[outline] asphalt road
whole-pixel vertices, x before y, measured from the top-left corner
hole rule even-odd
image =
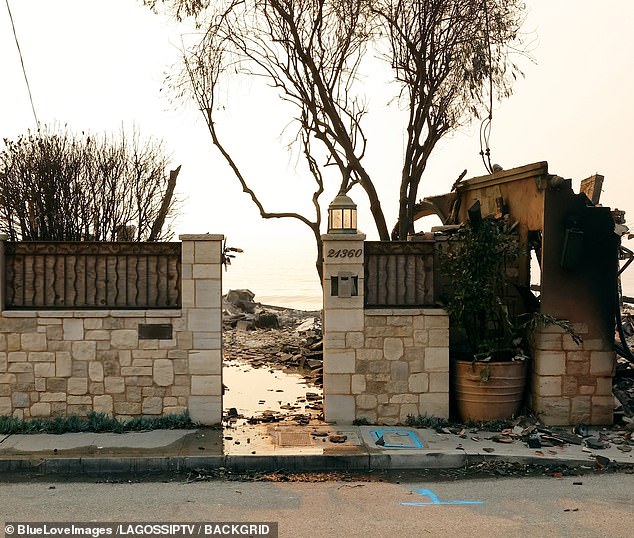
[[[280,537],[427,537],[498,537],[634,537],[634,476],[622,473],[605,476],[475,479],[446,482],[426,482],[413,476],[399,483],[391,482],[332,481],[314,483],[206,481],[202,482],[163,482],[107,484],[64,482],[0,483],[0,521],[144,521],[157,522],[180,521],[274,521],[279,523]]]

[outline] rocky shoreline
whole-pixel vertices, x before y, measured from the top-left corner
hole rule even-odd
[[[255,301],[255,296],[250,290],[231,290],[223,298],[223,360],[228,365],[235,364],[255,369],[261,368],[302,375],[309,390],[294,402],[288,402],[275,410],[265,409],[244,415],[235,408],[225,409],[224,421],[235,423],[242,420],[248,423],[273,422],[290,422],[304,425],[323,418],[323,351],[321,321],[321,311],[305,311],[276,306],[264,305]],[[224,389],[231,392],[231,386]]]

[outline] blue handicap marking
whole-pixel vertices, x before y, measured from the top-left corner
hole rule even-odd
[[[399,503],[403,506],[416,506],[439,505],[473,505],[484,504],[485,501],[481,500],[462,500],[444,501],[440,499],[435,493],[428,489],[417,489],[412,491],[412,492],[430,499],[430,502],[405,502]]]

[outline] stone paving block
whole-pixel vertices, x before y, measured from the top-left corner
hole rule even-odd
[[[447,418],[449,417],[449,393],[425,393],[419,395],[419,407],[421,415],[424,415],[432,417]]]
[[[18,408],[25,408],[30,407],[31,402],[30,401],[30,397],[28,393],[22,392],[13,392],[12,397],[12,403],[13,407]]]
[[[96,342],[92,341],[82,341],[80,342],[73,342],[72,345],[71,351],[73,359],[77,360],[86,361],[94,361],[96,358]]]
[[[407,362],[403,361],[393,361],[390,366],[390,373],[392,381],[408,381],[409,377],[409,366]]]
[[[34,373],[36,377],[44,378],[51,377],[55,377],[56,373],[56,368],[55,363],[51,363],[45,362],[47,363],[38,363],[34,365]]]
[[[211,425],[220,423],[222,416],[221,400],[220,396],[196,396],[194,395],[189,397],[188,407],[190,416],[193,421],[207,425]]]
[[[449,372],[429,372],[429,393],[449,393]]]
[[[590,374],[605,376],[612,376],[615,367],[616,361],[615,353],[612,351],[592,351],[590,358]]]
[[[30,409],[30,413],[31,417],[51,417],[51,407],[50,403],[40,402],[32,405]]]
[[[125,392],[125,382],[123,377],[109,376],[104,377],[104,383],[106,392],[110,394],[120,394]]]
[[[443,348],[448,347],[449,343],[449,329],[439,328],[435,328],[433,329],[429,329],[428,344],[431,347],[438,347]]]
[[[122,329],[118,330],[113,330],[111,334],[111,344],[114,349],[136,349],[138,342],[138,334],[136,330],[126,329]]]
[[[592,397],[588,396],[577,396],[570,399],[570,411],[569,424],[587,424],[591,422]]]
[[[145,415],[158,415],[162,413],[163,409],[163,399],[160,397],[147,397],[142,400],[142,413]]]
[[[448,347],[430,347],[425,349],[424,354],[424,366],[426,371],[431,372],[445,372],[449,370],[449,351]]]
[[[420,414],[418,405],[413,403],[405,403],[401,405],[399,413],[399,422],[404,425],[410,417],[416,417]]]
[[[328,394],[347,395],[351,394],[351,374],[332,374],[324,373],[323,379],[324,389]]]
[[[28,353],[28,360],[33,363],[38,362],[55,362],[55,353],[53,352],[37,351],[33,351]]]
[[[221,375],[191,375],[191,395],[208,396],[220,396],[222,391],[221,380]]]
[[[419,373],[414,373],[409,376],[409,391],[415,394],[427,392],[429,388],[429,374],[425,372]]]
[[[0,397],[0,416],[11,416],[13,408],[12,401],[11,397],[6,396]]]
[[[327,414],[324,420],[331,422],[335,422],[339,424],[351,424],[355,418],[355,397],[351,395],[338,395],[330,394],[325,396],[325,410]]]
[[[533,381],[532,385],[534,394],[541,396],[561,396],[563,393],[562,380],[562,376],[545,376],[535,375],[533,377]]]
[[[343,373],[350,374],[355,372],[355,351],[331,350],[324,359],[324,374],[334,374]]]
[[[566,353],[562,351],[551,351],[539,350],[535,352],[534,361],[534,371],[540,375],[564,375],[566,372]]]
[[[374,395],[366,394],[356,395],[356,408],[361,409],[368,410],[366,409],[375,410],[377,407],[377,397]]]
[[[103,381],[104,375],[104,370],[102,362],[93,361],[88,364],[88,372],[90,380],[94,381],[99,382]]]
[[[112,415],[114,408],[114,404],[112,395],[98,395],[93,397],[93,410],[97,413],[102,413],[108,415]]]
[[[222,359],[220,350],[198,350],[189,352],[189,373],[195,375],[221,375]]]
[[[363,394],[366,390],[366,379],[364,375],[355,374],[351,376],[351,393],[356,395]]]
[[[533,409],[538,415],[544,424],[549,425],[561,425],[568,424],[570,419],[570,401],[568,398],[554,397],[549,397],[533,396]]]
[[[68,379],[67,386],[67,393],[70,395],[82,395],[87,393],[88,387],[88,382],[87,378],[72,377]]]
[[[26,362],[27,360],[27,354],[26,352],[18,351],[12,351],[7,354],[7,359],[8,363],[17,362]]]
[[[83,339],[84,335],[84,325],[82,319],[68,318],[63,319],[63,334],[64,340],[71,341],[78,341]]]
[[[383,350],[384,355],[387,360],[397,360],[403,357],[404,349],[403,343],[401,339],[397,338],[385,338]]]

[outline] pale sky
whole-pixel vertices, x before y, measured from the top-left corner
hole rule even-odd
[[[247,250],[236,266],[238,273],[248,264],[275,271],[277,266],[287,271],[290,263],[304,278],[312,269],[313,242],[309,230],[297,222],[262,221],[213,147],[205,125],[195,107],[176,109],[165,96],[163,77],[177,59],[183,28],[152,13],[138,0],[9,0],[40,123],[68,124],[73,131],[115,131],[137,125],[143,135],[162,138],[173,157],[174,166],[183,165],[177,188],[184,202],[176,233],[224,233],[231,244]],[[633,168],[630,162],[634,121],[634,31],[634,0],[527,0],[528,14],[525,27],[536,63],[522,62],[526,77],[516,83],[514,96],[495,105],[491,143],[493,160],[506,168],[547,160],[550,172],[572,179],[577,189],[579,180],[599,171],[605,176],[602,204],[623,209],[634,218],[632,196]],[[276,100],[251,83],[235,84],[226,96],[227,112],[217,127],[270,210],[294,210],[298,204],[309,209],[302,187],[307,178],[297,177],[293,160],[281,146],[285,139],[279,136],[287,121]],[[390,228],[395,220],[403,134],[398,115],[387,107],[387,93],[380,77],[366,78],[371,99],[367,130],[369,141],[367,165],[376,182]],[[13,138],[35,126],[5,3],[0,4],[0,138]],[[440,143],[432,157],[421,186],[419,197],[446,192],[464,167],[469,178],[486,173],[478,155],[477,123]],[[359,205],[359,227],[373,240],[377,236],[361,191],[353,190],[350,195]],[[321,198],[324,210],[335,193],[332,189]]]

